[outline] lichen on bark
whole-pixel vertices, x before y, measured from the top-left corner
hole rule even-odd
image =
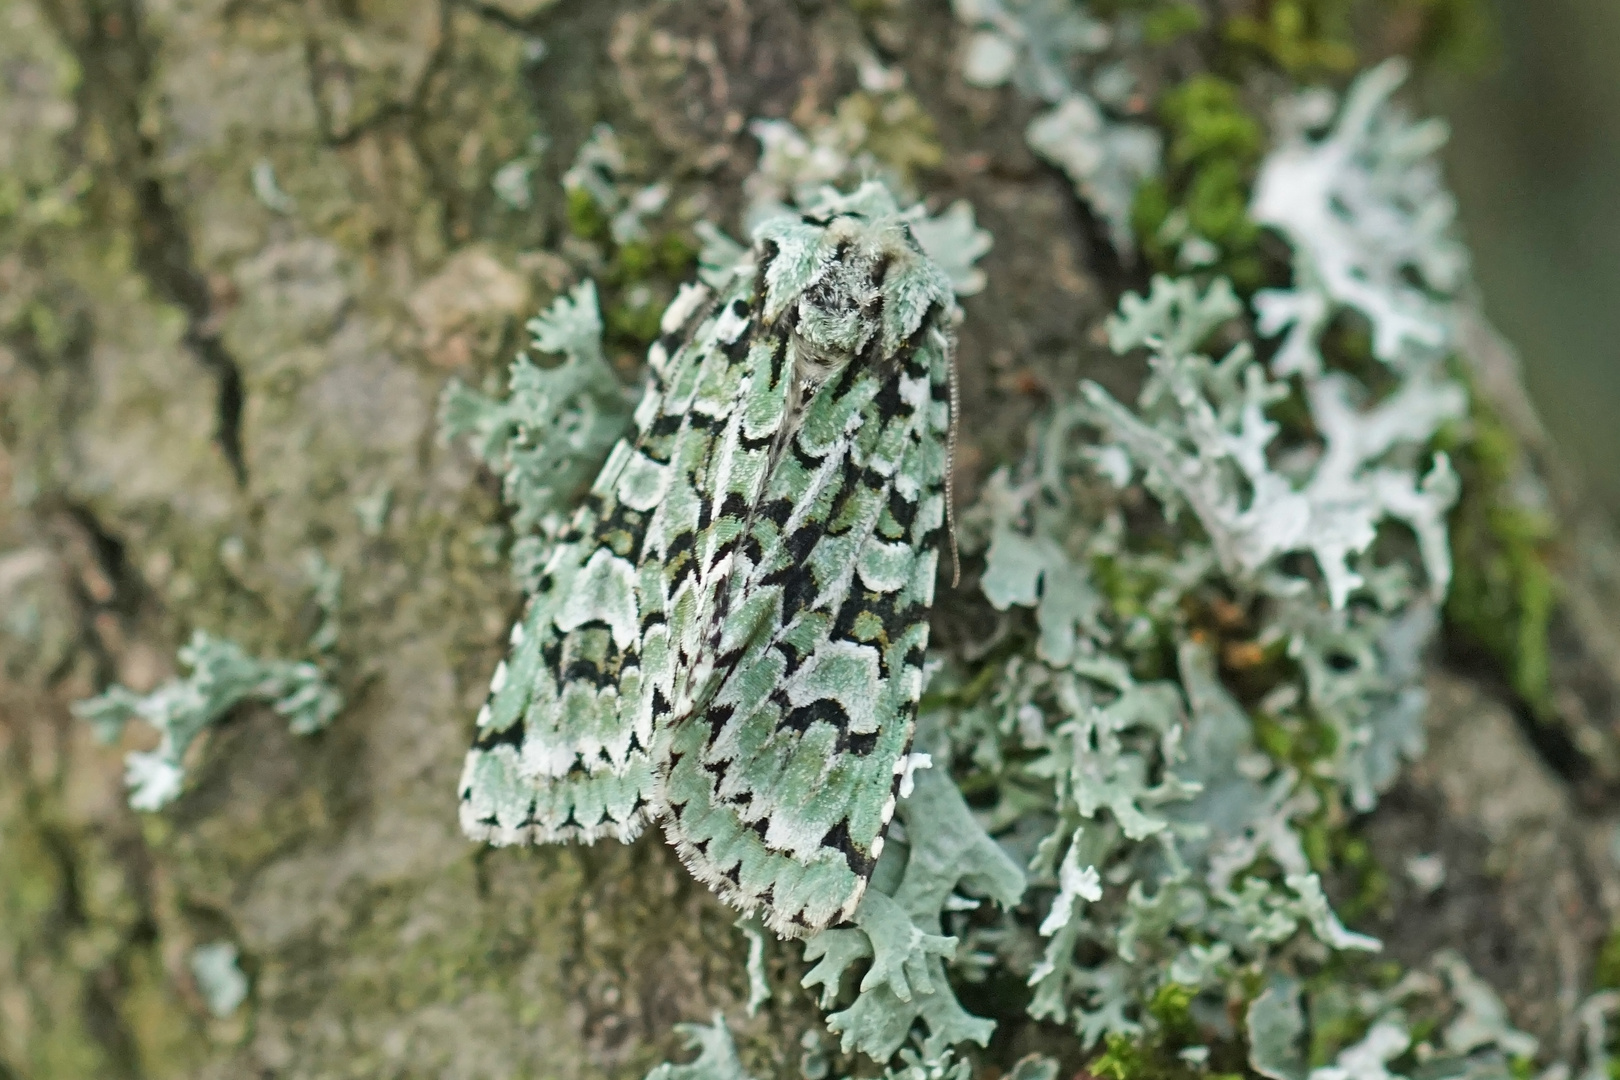
[[[436,442],[433,404],[449,375],[492,390],[530,315],[584,276],[624,263],[623,253],[571,228],[560,178],[595,123],[613,123],[645,178],[677,178],[661,230],[686,244],[643,274],[662,290],[690,269],[693,220],[735,214],[756,154],[746,121],[770,116],[808,125],[860,91],[860,52],[903,67],[916,112],[894,111],[890,144],[937,209],[965,196],[996,240],[963,328],[963,489],[1024,452],[1025,430],[1050,393],[1089,375],[1128,395],[1096,329],[1138,270],[1114,257],[1101,227],[1022,140],[1035,106],[957,78],[960,31],[946,5],[419,0],[291,6],[197,0],[6,0],[0,7],[7,102],[0,114],[0,961],[0,1076],[634,1076],[680,1050],[673,1026],[726,1012],[751,1075],[792,1075],[812,1012],[795,955],[767,949],[774,999],[749,1021],[743,938],[654,836],[628,847],[483,852],[455,830],[454,781],[477,703],[520,599],[505,569],[499,495],[465,452]],[[1464,657],[1433,674],[1432,753],[1361,828],[1388,869],[1390,892],[1367,925],[1413,964],[1442,942],[1469,943],[1469,962],[1503,991],[1519,1022],[1555,1048],[1575,1038],[1565,1001],[1587,978],[1620,901],[1608,844],[1615,736],[1609,572],[1584,554],[1609,534],[1565,499],[1551,513],[1583,531],[1552,567],[1575,581],[1550,618],[1549,719],[1528,731],[1513,718],[1524,691]],[[346,572],[341,645],[347,710],[317,739],[295,739],[268,710],[242,709],[195,748],[193,786],[162,816],[137,816],[123,803],[122,758],[141,736],[101,749],[67,707],[114,681],[145,691],[173,673],[174,647],[202,628],[264,655],[293,655],[315,627],[303,566],[312,551]],[[212,1017],[188,963],[195,946],[237,941],[251,996],[231,1017]],[[1434,851],[1451,869],[1445,892],[1423,895],[1401,869],[1407,855]],[[503,197],[495,175],[515,160],[529,170],[529,206]],[[624,377],[639,363],[630,321],[607,357]],[[1048,1037],[1019,1029],[1019,1049]]]

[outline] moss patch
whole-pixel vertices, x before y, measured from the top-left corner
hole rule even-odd
[[[1353,44],[1351,18],[1355,0],[1272,0],[1255,13],[1232,17],[1224,25],[1224,37],[1229,43],[1255,51],[1286,72],[1295,76],[1347,73],[1356,67],[1356,51]]]
[[[1371,4],[1356,0],[1269,0],[1227,20],[1221,30],[1226,43],[1299,79],[1342,76],[1395,48],[1419,61],[1464,70],[1480,70],[1496,52],[1497,42],[1493,16],[1486,0],[1380,0]]]
[[[1551,564],[1557,525],[1547,511],[1515,499],[1514,484],[1527,473],[1522,449],[1510,430],[1478,395],[1474,395],[1466,434],[1456,429],[1441,439],[1441,448],[1449,451],[1463,483],[1463,496],[1452,516],[1451,538],[1454,573],[1445,613],[1448,630],[1468,646],[1485,651],[1506,673],[1511,690],[1540,718],[1551,716],[1549,626],[1558,598],[1558,585]]]
[[[1136,1038],[1113,1033],[1106,1038],[1104,1052],[1089,1063],[1086,1070],[1093,1077],[1121,1080],[1237,1080],[1246,1074],[1244,1049],[1240,1042],[1215,1039],[1213,1032],[1202,1029],[1193,1018],[1191,1007],[1195,992],[1193,988],[1168,982],[1158,990],[1147,1009],[1159,1026],[1154,1035]],[[1193,1046],[1206,1047],[1210,1053],[1207,1061],[1201,1064],[1179,1056],[1181,1051]]]
[[[690,279],[699,249],[689,231],[673,224],[653,222],[649,235],[620,245],[611,236],[610,221],[586,189],[575,188],[567,192],[566,223],[571,236],[592,246],[595,266],[592,273],[601,291],[606,348],[610,356],[624,355],[638,357],[657,335],[660,317],[680,282]]]
[[[1594,985],[1600,989],[1620,989],[1620,926],[1616,926],[1611,932],[1600,950],[1594,970]]]
[[[1260,231],[1248,214],[1250,188],[1264,149],[1264,130],[1259,120],[1244,108],[1237,85],[1215,74],[1199,74],[1170,89],[1162,96],[1158,111],[1168,134],[1165,177],[1147,182],[1139,189],[1133,208],[1133,224],[1144,250],[1157,269],[1174,272],[1190,250],[1183,242],[1188,233],[1215,246],[1209,269],[1230,276],[1237,287],[1245,292],[1258,286],[1264,271],[1256,249]]]

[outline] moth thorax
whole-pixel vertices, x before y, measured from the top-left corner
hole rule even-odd
[[[855,244],[844,245],[816,281],[802,292],[797,300],[793,330],[796,375],[805,382],[813,384],[824,381],[864,352],[882,335],[883,282],[896,256],[887,244]]]

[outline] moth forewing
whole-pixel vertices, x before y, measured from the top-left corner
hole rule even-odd
[[[695,874],[736,907],[759,909],[766,924],[783,935],[804,936],[851,915],[880,852],[913,730],[942,526],[946,436],[949,424],[949,286],[896,225],[840,218],[824,227],[787,223],[773,257],[796,260],[779,274],[768,246],[761,253],[767,283],[805,282],[801,297],[781,304],[774,334],[787,332],[788,353],[797,354],[795,306],[859,303],[865,327],[830,318],[811,324],[810,332],[838,334],[861,347],[842,369],[811,386],[785,450],[776,457],[745,540],[747,576],[730,581],[728,612],[747,613],[753,633],[743,638],[722,625],[712,639],[716,689],[711,698],[667,728],[667,751],[659,754],[666,834]],[[814,267],[799,253],[813,249],[841,260],[845,292],[826,289],[834,270]],[[852,267],[877,276],[865,299]],[[823,228],[815,245],[803,233]]]
[[[679,293],[661,323],[664,336],[650,348],[647,383],[635,415],[636,435],[617,444],[569,527],[559,538],[522,619],[513,629],[509,656],[497,667],[460,782],[460,823],[469,836],[499,844],[632,839],[657,812],[652,747],[661,712],[657,693],[671,682],[672,652],[665,623],[667,600],[663,573],[649,574],[645,555],[649,525],[668,499],[673,457],[681,448],[701,379],[700,360],[708,354],[720,320],[703,287],[687,287]],[[739,282],[732,291],[744,298],[750,286]]]

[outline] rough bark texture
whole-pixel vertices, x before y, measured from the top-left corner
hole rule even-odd
[[[971,91],[953,76],[957,35],[945,2],[847,7],[775,0],[487,0],[0,0],[0,505],[0,1077],[630,1077],[672,1051],[672,1022],[742,1015],[744,943],[729,914],[690,880],[655,834],[629,846],[487,852],[462,840],[455,823],[454,785],[473,715],[519,599],[485,541],[501,514],[491,486],[463,452],[435,442],[434,399],[450,373],[475,381],[505,362],[524,318],[569,280],[559,175],[594,122],[608,120],[700,210],[732,208],[755,154],[746,119],[824,113],[855,85],[851,45],[875,48],[902,64],[945,152],[923,184],[935,205],[966,195],[996,238],[986,291],[969,301],[961,353],[965,416],[962,488],[1015,454],[1044,391],[1096,374],[1097,324],[1128,279],[1063,181],[1023,147],[1024,107],[1010,94]],[[1365,827],[1391,890],[1362,924],[1408,962],[1451,944],[1503,992],[1521,1023],[1562,1051],[1574,1036],[1568,1016],[1620,907],[1612,848],[1620,783],[1620,633],[1617,547],[1560,480],[1553,500],[1567,528],[1557,569],[1569,584],[1554,622],[1553,715],[1532,721],[1485,664],[1466,658],[1435,669],[1431,753]],[[121,758],[143,735],[103,748],[67,706],[113,680],[144,690],[172,673],[174,646],[200,626],[269,655],[295,656],[314,619],[303,566],[312,550],[343,571],[344,714],[321,736],[297,739],[268,709],[242,709],[199,747],[188,793],[161,815],[126,808]],[[208,1019],[186,962],[192,946],[226,937],[241,944],[253,998],[229,1020]],[[809,1004],[785,995],[742,1030],[759,1070],[789,1072]],[[491,176],[538,132],[548,138],[533,210],[514,211],[492,195]],[[1550,471],[1510,367],[1485,367],[1477,380]],[[1450,871],[1444,887],[1423,898],[1406,882],[1406,857],[1438,850]],[[355,501],[387,492],[383,527],[364,528]],[[794,981],[782,948],[775,977]]]

